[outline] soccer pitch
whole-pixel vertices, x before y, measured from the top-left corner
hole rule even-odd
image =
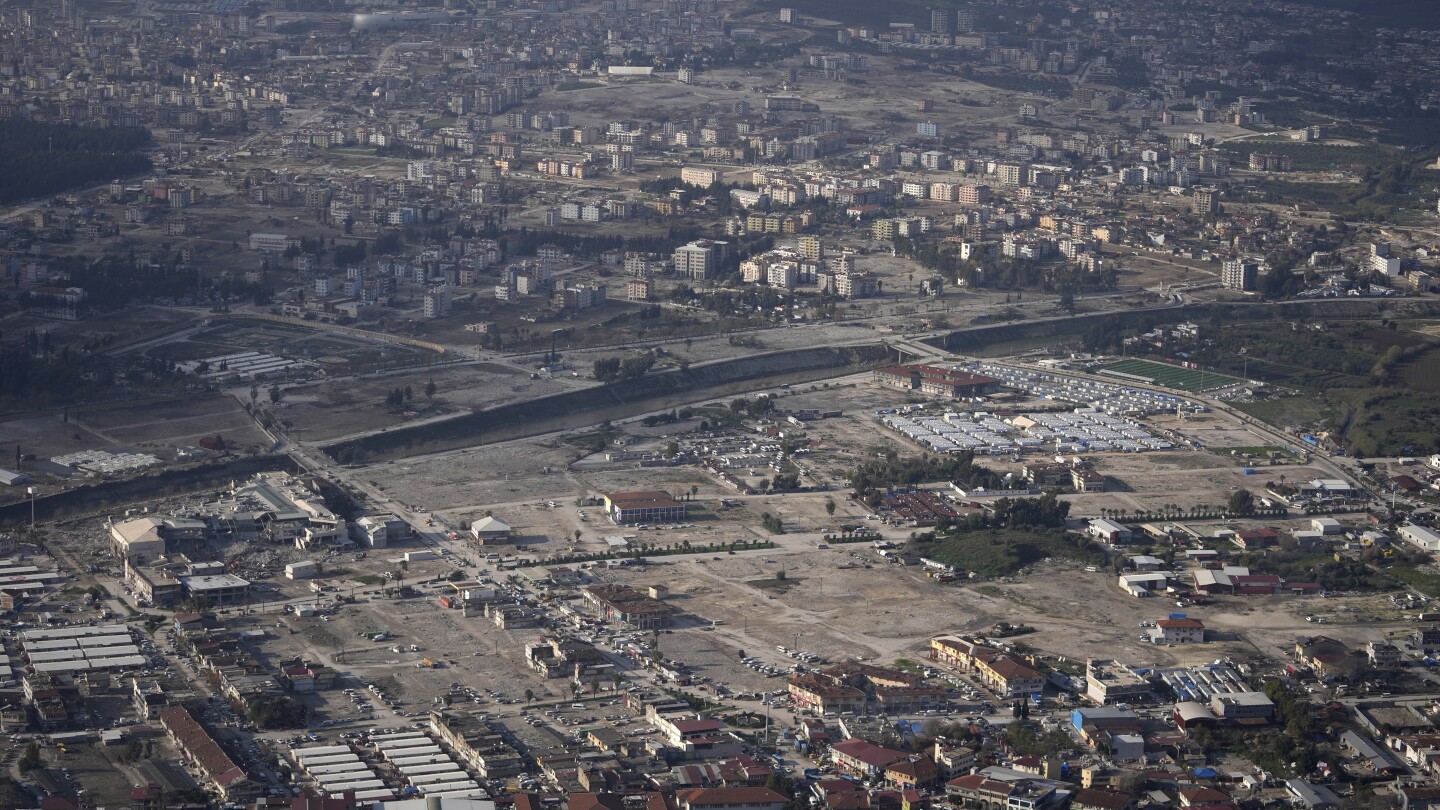
[[[1109,364],[1099,369],[1101,373],[1110,372],[1118,379],[1130,379],[1185,391],[1200,391],[1223,387],[1243,382],[1238,378],[1213,372],[1185,368],[1146,360],[1128,359]]]

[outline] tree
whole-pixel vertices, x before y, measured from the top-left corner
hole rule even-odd
[[[525,693],[525,699],[527,703],[533,702],[535,698],[535,694],[533,689],[526,688]]]
[[[424,393],[428,401],[429,400],[433,399],[437,389],[434,380],[430,379],[427,383],[424,389]]]
[[[283,393],[278,385],[272,385],[269,390],[269,399],[272,404],[278,404],[283,399]]]
[[[596,379],[602,381],[610,381],[616,378],[619,374],[621,366],[621,359],[617,357],[608,357],[595,360],[593,364],[593,374]]]
[[[1242,488],[1232,493],[1229,497],[1227,504],[1229,514],[1244,516],[1253,514],[1255,510],[1254,495],[1247,489]]]
[[[18,761],[18,767],[21,773],[26,773],[41,768],[42,764],[39,745],[33,740],[28,743]]]
[[[1068,286],[1060,291],[1059,302],[1060,307],[1069,314],[1073,315],[1076,310],[1075,297],[1074,290]]]
[[[306,706],[295,699],[287,696],[278,696],[251,705],[247,718],[261,728],[292,728],[305,725]]]
[[[828,516],[833,516],[837,508],[836,502],[831,498],[827,496],[824,506],[826,512]]]
[[[798,473],[788,472],[776,473],[770,484],[770,490],[778,492],[783,492],[792,491],[799,488],[800,482]]]
[[[574,532],[574,537],[576,542],[578,543],[582,536],[582,530],[577,528]]]

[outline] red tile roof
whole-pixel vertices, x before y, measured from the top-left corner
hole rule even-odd
[[[159,716],[161,723],[179,742],[186,753],[193,758],[209,778],[218,785],[226,786],[248,778],[248,774],[234,762],[187,706],[175,706],[161,712]]]
[[[683,805],[692,806],[786,804],[787,797],[771,789],[763,787],[719,787],[695,789],[681,793],[678,797]]]
[[[1031,680],[1040,676],[1038,672],[1007,656],[1003,656],[989,665],[991,670],[996,676],[1009,680]]]
[[[1204,629],[1203,621],[1187,618],[1182,619],[1162,619],[1157,622],[1157,626],[1162,629]]]
[[[904,752],[882,747],[858,738],[852,738],[835,744],[831,747],[832,751],[863,763],[872,767],[882,768],[900,760],[906,759],[908,755]]]

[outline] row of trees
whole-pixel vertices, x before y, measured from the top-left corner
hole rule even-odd
[[[979,487],[1000,488],[1002,477],[987,468],[974,463],[974,453],[968,452],[938,456],[923,454],[918,457],[902,458],[892,452],[882,459],[865,461],[850,473],[850,482],[857,496],[869,503],[872,495],[878,499],[878,490],[893,487],[906,487],[928,482],[943,481],[956,482],[967,488]]]
[[[6,147],[0,154],[0,202],[6,203],[51,194],[82,185],[149,171],[153,165],[141,151],[152,140],[148,129],[111,127],[99,128],[37,123],[17,117],[0,120],[0,140]]]
[[[748,417],[753,418],[773,412],[775,407],[774,401],[772,397],[762,395],[752,399],[742,397],[732,400],[728,405],[732,413],[743,414]]]
[[[385,404],[388,410],[393,411],[400,410],[413,400],[413,388],[408,386],[392,388],[386,395]],[[434,381],[430,379],[424,388],[424,392],[427,399],[433,399],[436,389]],[[278,389],[272,387],[272,402],[279,400],[273,395]]]
[[[933,541],[937,536],[957,532],[972,532],[990,529],[1019,529],[1024,530],[1065,529],[1071,503],[1059,499],[1054,493],[1047,493],[1038,497],[1024,498],[1002,498],[997,500],[989,511],[976,511],[958,519],[946,518],[939,521],[934,531],[919,535],[912,534],[912,538],[922,542]]]
[[[641,377],[654,366],[656,359],[653,353],[648,352],[636,357],[629,358],[609,357],[597,359],[593,364],[593,372],[595,379],[605,382],[620,382]]]
[[[55,405],[78,401],[102,399],[112,396],[117,381],[162,383],[179,380],[172,363],[164,360],[136,357],[123,361],[107,355],[72,352],[68,346],[62,346],[55,354],[36,356],[21,346],[0,347],[0,406],[12,408],[21,403]]]

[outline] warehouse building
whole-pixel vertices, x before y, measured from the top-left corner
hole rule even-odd
[[[683,521],[686,516],[686,506],[663,491],[635,491],[606,494],[602,497],[607,514],[617,524],[662,523]]]

